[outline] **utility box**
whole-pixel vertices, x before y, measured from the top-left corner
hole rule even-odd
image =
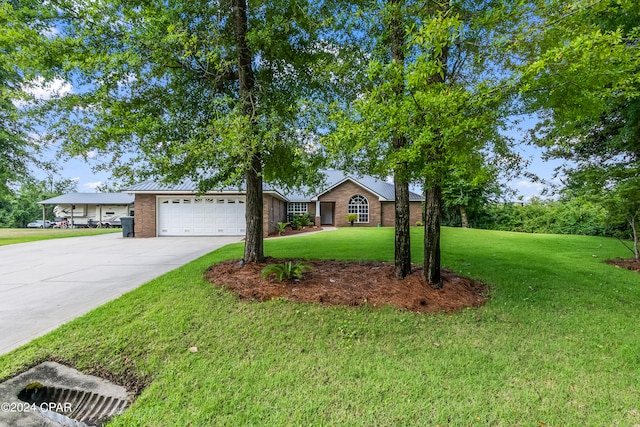
[[[135,236],[134,227],[134,217],[120,217],[121,225],[122,227],[123,237],[127,238],[128,237],[133,237]]]

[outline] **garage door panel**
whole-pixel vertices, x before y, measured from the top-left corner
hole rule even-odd
[[[203,235],[242,235],[245,231],[245,209],[246,204],[243,196],[207,198],[185,197],[158,197],[158,236]]]

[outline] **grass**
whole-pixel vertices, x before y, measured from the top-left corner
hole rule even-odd
[[[636,273],[604,264],[603,260],[628,254],[616,240],[592,237],[521,234],[478,230],[443,229],[443,264],[457,272],[484,280],[493,288],[486,306],[453,314],[420,315],[387,307],[334,308],[276,300],[265,303],[246,303],[202,280],[202,273],[211,263],[242,256],[241,244],[227,246],[150,282],[140,288],[0,358],[0,379],[8,377],[43,359],[62,359],[84,371],[96,366],[123,379],[129,374],[154,379],[126,413],[114,419],[109,426],[292,425],[338,425],[555,426],[584,425],[631,426],[640,424],[640,328],[636,327],[640,304],[640,279]],[[308,236],[264,241],[267,256],[388,260],[393,257],[393,230],[348,228]],[[413,254],[417,263],[421,257],[420,230],[414,229]],[[198,346],[198,353],[188,352],[190,346]]]
[[[121,232],[121,229],[117,228],[87,229],[82,228],[72,229],[64,229],[60,228],[54,229],[15,229],[17,228],[6,229],[0,228],[0,246],[13,244],[52,239],[103,234],[115,232]]]

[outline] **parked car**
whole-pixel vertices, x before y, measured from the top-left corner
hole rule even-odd
[[[106,228],[115,227],[122,227],[120,217],[116,216],[111,216],[113,217],[104,218],[102,222],[102,226]]]
[[[27,228],[51,228],[53,225],[53,223],[47,220],[45,220],[43,225],[43,220],[36,220],[27,224]]]

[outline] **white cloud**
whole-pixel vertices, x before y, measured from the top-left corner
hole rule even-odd
[[[523,180],[516,182],[516,187],[521,190],[529,192],[534,191],[540,192],[545,188],[544,184],[538,182],[534,182]]]
[[[48,38],[51,39],[52,39],[60,35],[60,32],[58,28],[54,26],[53,26],[43,30],[43,35]]]
[[[82,185],[83,188],[89,189],[93,191],[95,191],[97,187],[104,185],[104,182],[102,181],[97,181],[95,182],[89,182]]]
[[[89,150],[91,151],[87,151],[86,156],[87,159],[92,159],[96,158],[97,154],[98,153],[94,150]]]
[[[57,97],[63,96],[73,92],[73,87],[70,83],[58,78],[46,83],[42,77],[39,77],[29,83],[22,86],[25,92],[37,100],[48,100]]]
[[[539,182],[535,182],[524,180],[520,180],[514,184],[515,189],[518,195],[522,197],[522,200],[526,202],[530,201],[534,197],[540,197],[542,193],[546,188],[544,184]]]

